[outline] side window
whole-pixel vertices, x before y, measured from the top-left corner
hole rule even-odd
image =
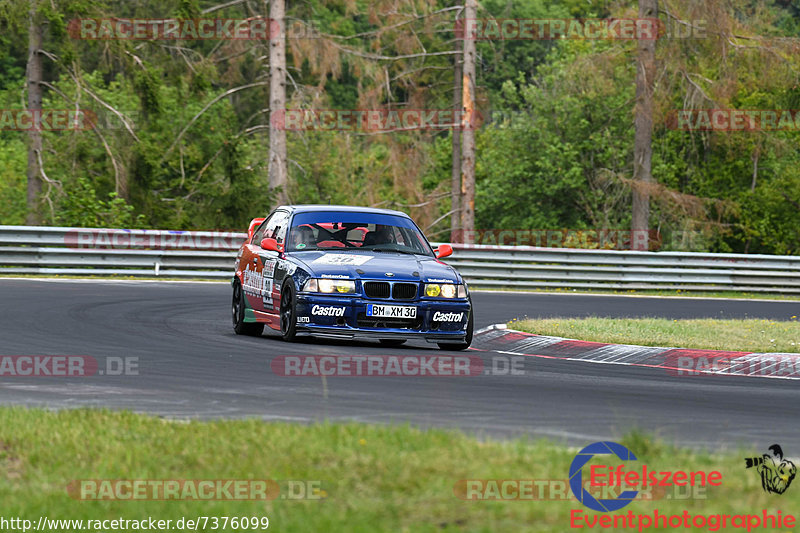
[[[265,231],[267,227],[271,220],[277,216],[277,213],[275,213],[261,224],[254,233],[253,239],[251,244],[260,245],[261,240],[266,237],[264,237]]]
[[[260,244],[260,239],[267,238],[272,238],[276,239],[278,243],[283,243],[286,233],[286,226],[289,218],[289,214],[283,211],[278,211],[270,219],[266,221],[264,226],[265,230],[263,236],[256,242]]]
[[[282,213],[278,215],[279,220],[276,221],[276,226],[274,230],[274,237],[279,244],[283,244],[285,241],[287,233],[289,218],[289,213]]]

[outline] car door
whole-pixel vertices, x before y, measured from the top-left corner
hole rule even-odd
[[[285,224],[284,220],[289,216],[285,211],[277,211],[272,214],[256,229],[250,242],[244,246],[240,264],[242,272],[242,288],[249,305],[258,314],[268,313],[273,311],[272,298],[272,281],[277,253],[262,249],[260,245],[262,239],[273,236],[277,227]]]
[[[285,211],[277,211],[266,221],[263,234],[254,244],[257,259],[256,263],[261,272],[261,284],[260,299],[261,309],[268,314],[279,316],[279,294],[282,281],[285,274],[285,261],[280,259],[280,253],[261,248],[260,243],[262,238],[274,238],[280,246],[284,246],[289,218],[289,213]]]
[[[263,312],[264,308],[261,295],[263,274],[263,269],[259,254],[261,250],[259,244],[264,235],[269,221],[271,217],[268,217],[255,231],[252,238],[243,248],[240,260],[240,267],[242,274],[242,289],[249,305],[255,312]]]

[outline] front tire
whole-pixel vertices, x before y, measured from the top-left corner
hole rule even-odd
[[[474,325],[474,319],[471,298],[470,301],[470,309],[465,339],[463,343],[437,343],[440,349],[444,350],[459,351],[466,350],[472,344]]]
[[[296,337],[296,327],[297,323],[296,308],[296,297],[292,280],[288,280],[284,285],[281,295],[280,308],[280,321],[281,335],[284,340],[288,342],[294,341]]]
[[[263,333],[264,323],[244,322],[246,305],[244,294],[241,285],[238,280],[234,284],[233,288],[232,307],[232,317],[234,332],[238,335],[259,336]]]

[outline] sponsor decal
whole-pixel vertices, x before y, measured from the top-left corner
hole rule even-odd
[[[325,306],[313,305],[311,311],[312,315],[320,316],[324,316],[343,317],[345,312],[345,307],[337,307]]]
[[[432,283],[441,283],[452,284],[456,284],[457,282],[452,280],[441,278],[430,278],[425,282]]]
[[[273,305],[272,291],[273,289],[273,282],[272,275],[265,276],[264,271],[274,272],[275,264],[275,260],[270,261],[265,261],[263,271],[254,270],[249,263],[243,273],[243,289],[246,295],[261,298],[265,308]]]
[[[262,271],[266,276],[273,277],[277,262],[273,259],[269,260],[262,258],[263,264],[264,265]]]
[[[461,322],[464,317],[464,313],[451,313],[435,312],[432,318],[433,321],[446,322]]]
[[[297,266],[289,261],[281,260],[280,263],[280,268],[285,271],[287,276],[291,276],[292,275],[296,272]]]
[[[302,324],[310,323],[310,317],[306,316],[299,316],[297,319],[297,323]]]
[[[371,260],[371,256],[364,255],[346,254],[329,253],[325,254],[313,261],[316,264],[339,265],[348,265],[359,266]]]
[[[272,295],[274,275],[277,264],[276,260],[273,259],[269,260],[262,258],[263,264],[262,274],[264,278],[264,289],[262,295],[262,301],[265,309],[274,308],[274,303]]]
[[[349,279],[349,276],[340,274],[323,274],[319,277],[323,278],[340,279]]]

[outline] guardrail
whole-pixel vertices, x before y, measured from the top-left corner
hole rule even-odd
[[[730,290],[767,293],[800,293],[800,257],[763,255],[568,249],[502,246],[454,245],[454,255],[446,260],[460,271],[472,287],[495,288],[512,288],[654,289],[718,291]],[[18,274],[152,276],[178,278],[229,279],[232,274],[236,250],[246,238],[247,233],[8,226],[0,226],[0,275]]]

